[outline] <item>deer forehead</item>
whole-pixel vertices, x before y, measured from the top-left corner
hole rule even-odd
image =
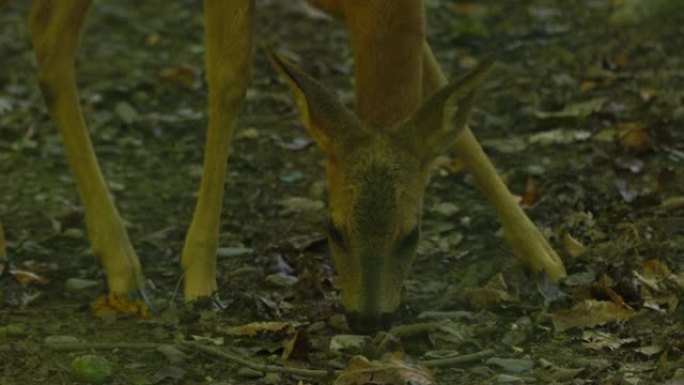
[[[420,204],[425,185],[424,171],[419,158],[394,143],[384,135],[380,134],[357,143],[328,167],[329,173],[337,176],[330,179],[331,216],[335,223],[343,223],[351,230],[361,231],[370,235],[377,233],[390,235],[404,228],[413,226],[420,214]]]

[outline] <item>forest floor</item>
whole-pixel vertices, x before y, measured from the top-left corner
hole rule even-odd
[[[106,178],[141,258],[152,300],[152,317],[95,317],[89,304],[105,291],[104,275],[89,251],[81,207],[60,139],[39,92],[25,24],[27,2],[10,2],[0,12],[0,216],[6,232],[9,258],[29,286],[23,287],[9,273],[0,278],[0,384],[83,384],[71,366],[93,357],[111,368],[110,384],[329,384],[354,354],[376,360],[373,381],[351,368],[338,384],[381,384],[428,383],[422,369],[415,369],[406,362],[423,362],[439,384],[672,384],[684,382],[684,306],[677,303],[684,292],[684,31],[684,15],[669,15],[618,30],[608,24],[612,6],[609,0],[428,1],[429,40],[446,73],[455,78],[490,53],[499,54],[497,69],[480,92],[470,125],[514,193],[520,196],[525,209],[563,258],[570,276],[559,287],[530,276],[506,247],[496,216],[450,152],[439,159],[425,198],[422,237],[414,266],[404,286],[401,326],[390,334],[355,338],[345,329],[334,272],[326,247],[325,181],[321,155],[300,125],[288,91],[268,64],[263,48],[268,44],[297,60],[307,72],[339,91],[345,101],[352,102],[352,56],[343,26],[291,1],[258,0],[253,82],[238,125],[230,160],[221,227],[218,270],[222,309],[182,306],[178,258],[197,194],[207,116],[203,75],[202,6],[197,0],[98,1],[93,5],[78,57],[78,77],[85,116]],[[253,368],[207,351],[204,346],[245,359]],[[382,353],[404,350],[402,361],[381,360]],[[258,369],[265,362],[285,369],[281,372]],[[434,359],[467,357],[444,364]]]

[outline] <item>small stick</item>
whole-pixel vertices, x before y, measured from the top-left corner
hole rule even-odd
[[[305,369],[285,367],[254,362],[246,359],[238,355],[234,354],[195,342],[184,341],[180,343],[179,346],[189,348],[204,353],[225,359],[232,362],[248,367],[257,371],[279,373],[283,373],[308,377],[319,378],[325,377],[333,374],[337,374],[337,371],[330,371],[314,369]]]
[[[68,351],[91,350],[110,350],[115,349],[148,350],[153,350],[164,344],[145,342],[57,342],[53,343],[46,343],[46,346],[55,351]]]
[[[437,359],[423,360],[418,362],[424,366],[433,368],[438,367],[447,367],[481,360],[482,359],[494,355],[495,351],[491,349],[487,349],[482,351],[470,354],[462,355],[451,357]]]

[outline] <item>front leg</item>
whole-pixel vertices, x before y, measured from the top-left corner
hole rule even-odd
[[[471,130],[467,127],[458,138],[455,144],[455,151],[473,177],[476,185],[494,207],[501,222],[506,240],[515,255],[519,258],[535,272],[543,272],[551,281],[557,281],[566,276],[565,268],[561,260],[538,229],[527,216],[515,200],[498,174],[494,166],[482,149]],[[427,42],[425,42],[423,53],[423,98],[425,99],[447,84],[446,80]]]
[[[85,209],[86,223],[94,255],[99,258],[105,270],[110,293],[127,294],[142,292],[143,276],[138,258],[130,242],[125,228],[107,188],[95,155],[85,124],[79,103],[75,79],[74,62],[82,28],[91,0],[71,0],[67,1],[33,0],[29,19],[29,33],[37,61],[37,70],[42,92],[49,110],[61,134],[71,170],[75,178],[80,197]]]
[[[205,20],[205,42],[206,48],[205,63],[209,94],[209,122],[207,132],[202,177],[199,195],[192,221],[186,237],[181,260],[184,272],[184,293],[186,302],[202,297],[209,297],[217,291],[216,274],[216,257],[225,175],[235,123],[249,82],[251,65],[253,0],[233,0],[227,1],[205,0],[204,4]]]

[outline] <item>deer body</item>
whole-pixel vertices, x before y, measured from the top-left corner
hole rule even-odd
[[[348,29],[355,58],[356,112],[349,111],[330,91],[289,62],[273,54],[270,60],[293,92],[303,125],[324,154],[329,188],[329,236],[332,255],[342,282],[342,301],[353,329],[370,330],[387,325],[399,304],[402,282],[412,262],[419,236],[422,200],[434,157],[452,144],[501,218],[510,247],[536,271],[542,271],[554,281],[566,274],[558,257],[516,203],[466,125],[475,90],[492,67],[486,63],[448,86],[425,38],[424,1],[418,0],[309,0],[316,5],[343,20]],[[38,62],[38,75],[48,108],[61,133],[86,213],[86,222],[93,250],[105,267],[110,292],[128,294],[143,291],[143,277],[140,264],[102,177],[80,110],[75,82],[74,58],[90,0],[57,1],[33,0],[29,29]],[[247,88],[251,63],[253,0],[205,1],[206,72],[208,84],[209,120],[200,193],[182,253],[185,300],[190,301],[216,292],[216,254],[225,171],[235,122]]]

